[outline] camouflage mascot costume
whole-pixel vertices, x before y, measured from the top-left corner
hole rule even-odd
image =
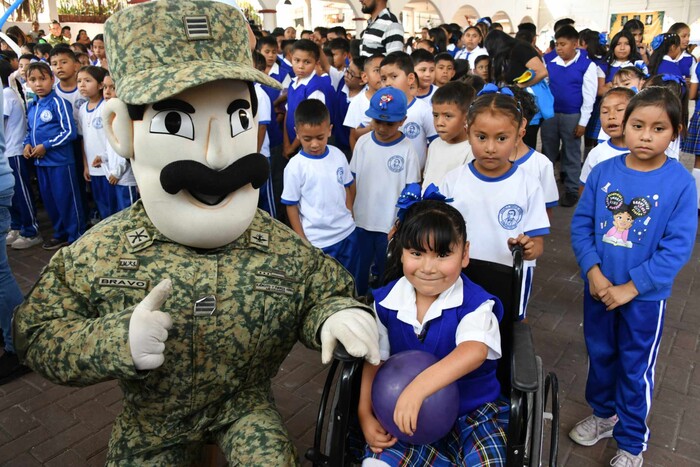
[[[16,344],[26,363],[50,380],[61,384],[86,385],[117,378],[124,393],[124,410],[116,417],[108,452],[108,465],[189,465],[198,455],[205,440],[216,440],[232,465],[287,466],[299,462],[272,398],[270,381],[297,340],[314,349],[321,348],[323,361],[328,361],[338,340],[352,353],[378,364],[377,329],[370,311],[352,299],[353,279],[338,263],[256,208],[259,188],[269,174],[265,158],[256,152],[256,103],[253,82],[276,85],[269,77],[253,68],[244,16],[226,3],[199,0],[157,1],[128,7],[108,20],[105,31],[108,59],[119,97],[110,100],[103,116],[110,143],[119,154],[130,159],[143,200],[100,223],[76,242],[55,255],[15,317]]]

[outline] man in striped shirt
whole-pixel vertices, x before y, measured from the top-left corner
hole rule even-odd
[[[389,11],[386,5],[387,0],[361,0],[362,12],[371,15],[366,29],[362,32],[361,37],[362,41],[360,49],[361,56],[367,57],[377,54],[386,55],[395,51],[403,51],[403,43],[404,31],[402,26],[395,15]]]

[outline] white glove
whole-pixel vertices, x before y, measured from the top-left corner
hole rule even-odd
[[[129,344],[134,366],[139,370],[152,370],[162,365],[164,361],[165,342],[168,337],[168,331],[172,326],[172,321],[169,314],[159,311],[171,292],[172,284],[170,279],[164,279],[157,285],[150,292],[135,308],[130,319],[129,328]]]
[[[378,340],[378,331],[374,316],[365,310],[357,308],[350,308],[339,311],[328,317],[322,326],[321,331],[322,363],[327,364],[333,359],[333,353],[338,341],[343,344],[348,353],[355,357],[363,357],[374,366],[380,363]]]

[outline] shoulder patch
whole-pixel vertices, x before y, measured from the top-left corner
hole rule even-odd
[[[124,234],[127,242],[130,248],[135,251],[142,249],[148,246],[153,243],[153,238],[149,234],[144,227],[140,227],[136,229],[128,232]]]
[[[269,247],[269,234],[255,230],[250,230],[250,237],[249,242],[251,244],[263,247]]]

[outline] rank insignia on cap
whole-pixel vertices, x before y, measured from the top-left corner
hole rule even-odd
[[[189,40],[203,40],[212,39],[212,34],[208,16],[201,15],[201,16],[184,16],[185,31]]]

